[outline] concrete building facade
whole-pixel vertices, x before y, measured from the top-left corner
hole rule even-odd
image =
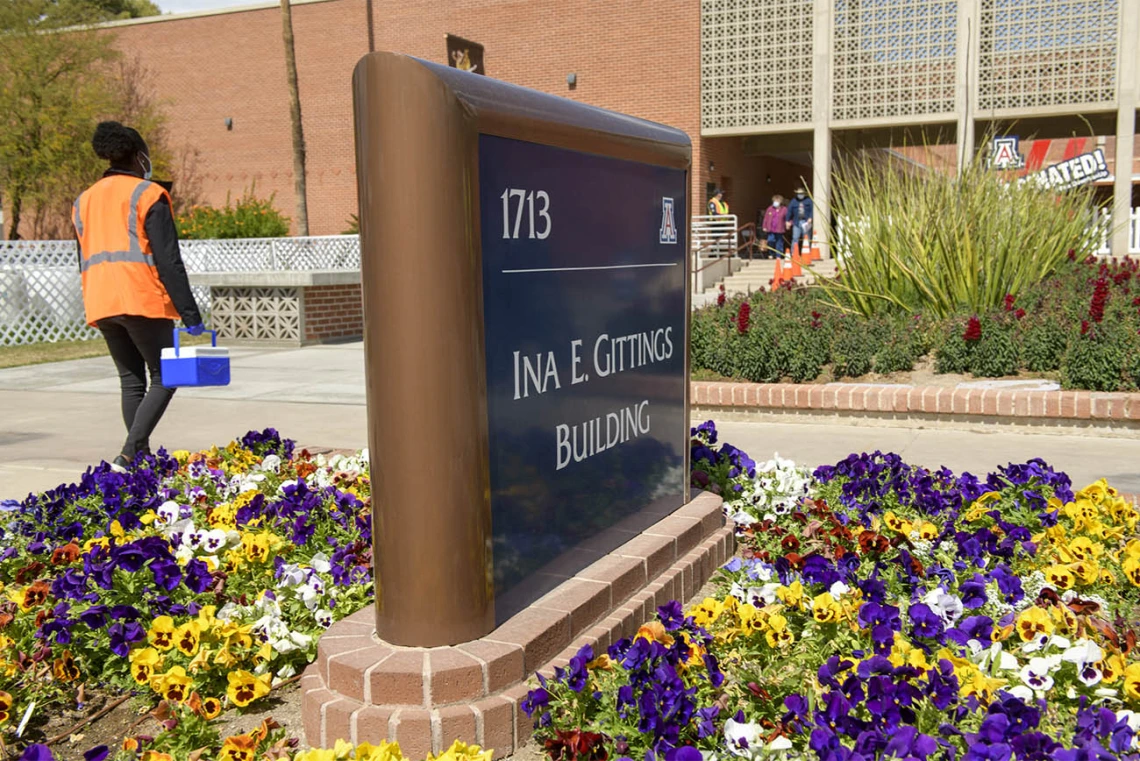
[[[293,16],[308,161],[307,173],[310,228],[315,235],[342,232],[356,208],[350,75],[357,60],[371,50],[390,50],[445,63],[447,33],[484,44],[487,75],[681,128],[693,138],[693,205],[701,210],[712,186],[722,187],[741,224],[754,220],[773,193],[788,194],[801,180],[808,182],[821,214],[827,214],[831,156],[841,149],[897,145],[922,135],[955,148],[960,161],[973,154],[976,141],[991,130],[1047,140],[1085,136],[1111,152],[1115,220],[1127,220],[1136,168],[1135,124],[1140,82],[1140,0],[701,0],[601,2],[594,0],[295,0]],[[279,6],[275,3],[223,12],[166,16],[112,24],[120,49],[140,60],[167,115],[173,144],[199,151],[198,174],[206,201],[218,204],[252,186],[288,214],[294,207],[289,116]],[[1117,224],[1118,247],[1129,233]]]

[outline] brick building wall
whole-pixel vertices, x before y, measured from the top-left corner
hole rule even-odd
[[[730,172],[738,188],[749,188],[781,162],[742,156],[739,138],[700,139],[700,10],[698,0],[681,0],[664,4],[651,0],[603,3],[592,0],[373,0],[374,48],[409,54],[445,64],[445,34],[452,33],[484,44],[487,74],[507,81],[677,127],[693,138],[693,201],[698,210],[705,206],[705,183]],[[121,49],[140,58],[167,113],[174,146],[191,145],[201,152],[200,175],[206,201],[217,205],[255,184],[259,195],[275,194],[277,208],[292,217],[294,210],[292,156],[279,7],[126,23],[115,27]],[[351,72],[368,47],[366,0],[327,0],[295,5],[293,13],[306,144],[310,230],[314,234],[342,233],[356,209]],[[750,190],[733,205],[745,223],[754,215],[758,195]],[[708,153],[718,155],[716,173],[708,173]],[[565,78],[576,73],[577,86],[571,90]],[[233,118],[232,131],[226,129],[224,119]]]
[[[315,286],[305,289],[303,298],[304,322],[304,332],[303,341],[308,342],[323,342],[363,337],[363,310],[361,288],[360,284]]]

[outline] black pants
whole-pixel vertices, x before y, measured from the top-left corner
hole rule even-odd
[[[149,438],[165,411],[175,391],[162,385],[160,357],[162,348],[173,347],[173,320],[133,316],[118,316],[99,320],[96,325],[103,334],[120,377],[122,413],[128,434],[121,453],[131,461],[139,452],[150,452]],[[150,374],[150,385],[147,389],[147,370]]]

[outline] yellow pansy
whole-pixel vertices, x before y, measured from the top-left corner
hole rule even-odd
[[[152,676],[150,683],[151,689],[162,696],[166,700],[173,703],[182,703],[189,697],[191,681],[182,666],[174,666],[163,674]]]
[[[783,615],[777,614],[769,616],[767,623],[769,628],[766,633],[766,640],[769,646],[773,648],[781,648],[790,645],[794,642],[795,638],[792,632],[787,628],[787,620]]]
[[[246,559],[255,563],[264,563],[270,558],[270,535],[266,533],[253,534],[247,532],[242,535],[241,540],[242,551]]]
[[[1123,656],[1118,653],[1113,653],[1096,665],[1101,672],[1103,682],[1107,684],[1111,684],[1117,681],[1123,675],[1125,668],[1125,662]]]
[[[1044,569],[1043,572],[1049,584],[1057,589],[1064,590],[1070,589],[1075,585],[1076,577],[1073,571],[1066,565],[1053,565]]]
[[[1124,692],[1127,698],[1133,702],[1140,702],[1140,663],[1134,663],[1129,665],[1125,668],[1123,673],[1124,683]]]
[[[934,523],[928,522],[924,522],[917,528],[921,539],[928,541],[935,539],[939,533],[938,527]]]
[[[904,535],[909,535],[913,528],[910,522],[900,518],[892,512],[889,511],[884,514],[883,519],[885,526],[891,530]]]
[[[256,758],[257,740],[247,735],[239,735],[226,738],[218,755],[218,761],[252,761]]]
[[[800,581],[793,581],[790,585],[778,587],[776,591],[777,598],[786,605],[790,607],[802,608],[804,597],[804,592],[803,587]]]
[[[1047,612],[1038,607],[1034,606],[1022,612],[1016,619],[1016,629],[1022,641],[1028,641],[1043,633],[1048,635],[1053,633],[1055,627]]]
[[[337,761],[334,751],[330,749],[313,749],[296,754],[293,758],[293,761]]]
[[[151,679],[162,664],[162,658],[158,651],[153,648],[131,650],[129,657],[131,674],[135,682],[140,685],[149,684]]]
[[[813,618],[820,623],[835,623],[841,620],[843,615],[843,609],[828,591],[815,597],[812,602],[812,608]]]
[[[695,624],[706,628],[717,620],[725,609],[723,603],[715,598],[707,597],[691,611]]]
[[[173,620],[170,616],[163,615],[156,618],[147,633],[148,640],[152,646],[162,651],[167,651],[171,649],[175,646],[174,638],[175,630]]]
[[[744,604],[739,606],[738,613],[740,624],[740,629],[745,633],[752,633],[763,632],[767,627],[765,614],[761,610],[750,604]]]
[[[674,641],[672,636],[669,635],[660,621],[650,621],[640,627],[634,639],[644,639],[650,642],[656,641],[668,647],[672,645]]]
[[[220,698],[211,697],[203,698],[202,705],[202,710],[205,717],[208,721],[215,718],[222,712],[222,704]]]
[[[173,636],[173,640],[179,652],[187,656],[194,656],[198,651],[201,638],[201,626],[198,621],[192,620],[178,627],[175,631]]]
[[[1128,554],[1120,566],[1124,574],[1134,586],[1140,586],[1140,558]]]
[[[889,659],[895,668],[905,665],[928,670],[930,665],[923,650],[912,646],[902,635],[896,632],[894,644]]]
[[[12,695],[5,691],[0,690],[0,725],[2,725],[9,720],[14,702]]]
[[[405,761],[405,757],[402,753],[398,743],[393,742],[381,741],[380,745],[374,745],[366,742],[359,745],[356,750],[356,761]]]
[[[1102,544],[1094,542],[1086,537],[1075,537],[1068,545],[1069,552],[1073,555],[1076,560],[1095,560],[1103,554],[1105,548]]]
[[[270,675],[256,676],[245,670],[231,671],[227,676],[228,686],[227,695],[234,704],[240,707],[248,706],[252,702],[268,694],[270,690]]]
[[[1094,583],[1098,580],[1100,569],[1097,563],[1092,560],[1080,560],[1069,564],[1069,568],[1072,572],[1082,584],[1090,584]]]
[[[476,745],[468,745],[458,740],[456,740],[447,751],[437,756],[429,756],[427,761],[491,761],[492,755],[491,751],[485,751]]]

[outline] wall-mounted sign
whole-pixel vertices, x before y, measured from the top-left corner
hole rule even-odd
[[[447,33],[446,38],[448,63],[451,67],[477,74],[486,74],[484,66],[484,45]]]
[[[1002,136],[993,138],[989,160],[990,166],[997,170],[1010,170],[1023,168],[1026,163],[1019,150],[1019,138],[1015,136]]]
[[[1089,153],[1082,154],[1049,166],[1024,178],[1022,182],[1033,182],[1053,190],[1063,190],[1105,179],[1110,176],[1103,150],[1098,149]]]
[[[377,634],[398,645],[433,647],[475,639],[689,501],[688,336],[688,238],[691,143],[679,130],[415,59],[376,52],[358,63],[354,81],[365,322],[365,344],[376,578]]]

